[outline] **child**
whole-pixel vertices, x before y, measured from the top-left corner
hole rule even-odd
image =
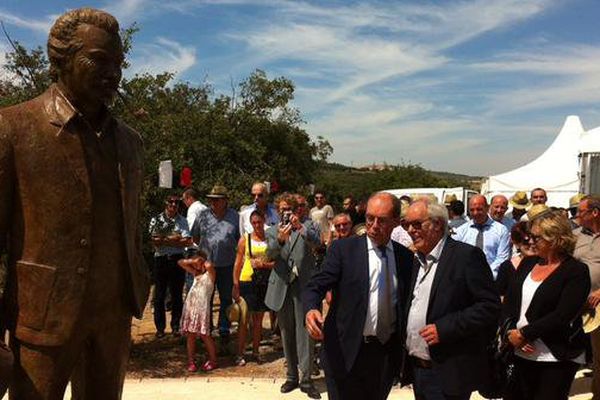
[[[210,334],[210,322],[211,314],[210,301],[214,288],[214,284],[216,276],[216,272],[212,264],[206,260],[206,253],[198,251],[192,258],[183,259],[178,261],[178,265],[194,276],[194,281],[188,293],[183,310],[181,322],[181,332],[187,336],[188,372],[194,372],[198,369],[195,362],[196,337],[200,336],[206,348],[208,355],[208,360],[200,367],[204,371],[210,371],[217,368],[216,350],[214,341]]]

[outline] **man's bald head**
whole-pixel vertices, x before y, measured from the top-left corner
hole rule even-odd
[[[478,224],[484,224],[488,217],[487,213],[488,211],[488,206],[487,199],[482,195],[475,195],[469,199],[469,214],[473,221]]]
[[[492,198],[490,206],[490,215],[495,221],[501,222],[505,214],[508,209],[508,200],[505,196],[501,195],[497,195]]]
[[[385,245],[390,239],[392,230],[399,224],[400,218],[401,204],[398,198],[386,192],[377,192],[370,197],[367,204],[366,219],[367,234],[372,241],[377,245]]]

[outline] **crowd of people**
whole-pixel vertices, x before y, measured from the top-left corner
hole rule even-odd
[[[188,372],[197,372],[196,337],[203,341],[208,356],[200,368],[206,372],[218,368],[216,344],[212,334],[212,301],[218,292],[218,346],[229,347],[232,319],[239,323],[234,363],[242,367],[249,361],[264,362],[260,349],[264,316],[268,313],[272,330],[280,333],[286,368],[286,380],[280,389],[283,394],[299,388],[311,398],[321,398],[312,380],[316,367],[324,369],[329,399],[385,399],[394,383],[411,384],[416,399],[468,399],[473,391],[490,392],[495,346],[508,346],[513,370],[509,382],[493,389],[494,396],[510,399],[566,399],[576,372],[582,365],[592,366],[594,399],[600,397],[600,331],[584,334],[581,316],[600,305],[600,197],[579,195],[572,197],[569,210],[546,206],[547,195],[543,188],[488,199],[481,195],[471,196],[466,204],[452,195],[444,199],[400,197],[379,191],[363,202],[348,194],[337,215],[322,191],[313,192],[314,208],[310,208],[304,195],[282,192],[270,204],[268,187],[259,181],[250,188],[254,203],[237,211],[229,207],[227,188],[217,185],[205,196],[209,206],[202,204],[200,194],[190,187],[180,196],[167,196],[164,210],[149,223],[155,255],[153,308],[157,339],[165,336],[165,305],[170,292],[171,334],[187,336]],[[251,339],[252,354],[246,353],[248,335]],[[187,207],[186,217],[180,214],[182,203]],[[315,351],[315,343],[322,345],[319,356]]]

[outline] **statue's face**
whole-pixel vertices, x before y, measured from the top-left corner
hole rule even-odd
[[[77,28],[76,35],[84,44],[69,60],[61,72],[61,80],[76,102],[109,104],[116,94],[121,77],[121,67],[124,57],[122,44],[119,36],[111,34],[100,28],[86,24],[82,24]]]

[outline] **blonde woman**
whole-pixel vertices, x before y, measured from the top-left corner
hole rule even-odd
[[[506,312],[515,322],[514,329],[508,331],[508,340],[514,348],[516,373],[516,383],[513,391],[505,398],[535,400],[566,400],[576,371],[584,360],[585,336],[581,328],[580,314],[586,302],[590,287],[590,280],[587,266],[571,257],[576,243],[567,219],[562,212],[548,210],[536,216],[531,222],[529,241],[538,256],[524,259],[518,268],[516,277],[506,297]]]

